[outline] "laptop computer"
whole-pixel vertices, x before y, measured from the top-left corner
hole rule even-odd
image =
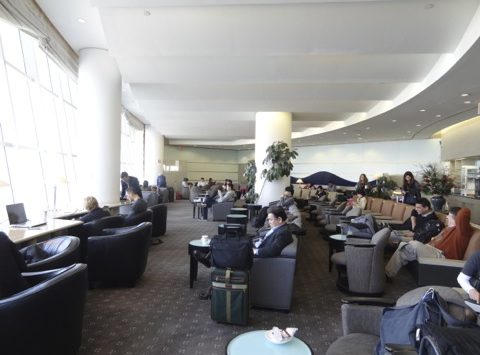
[[[6,205],[6,208],[10,225],[13,227],[17,227],[30,228],[39,226],[47,224],[45,220],[41,221],[31,221],[27,219],[23,203],[16,204]]]

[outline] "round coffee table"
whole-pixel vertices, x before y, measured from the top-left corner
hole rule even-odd
[[[198,250],[202,252],[203,253],[208,253],[210,249],[209,243],[205,243],[200,239],[197,240],[193,240],[189,242],[188,249],[188,253],[190,257],[190,273],[189,278],[190,284],[190,288],[193,288],[193,283],[197,280],[198,268],[198,261],[194,258],[193,253],[194,250]]]
[[[246,208],[231,208],[230,210],[230,214],[235,214],[248,216],[248,209]]]
[[[313,353],[309,345],[295,336],[290,342],[283,344],[276,344],[272,343],[265,338],[265,334],[266,330],[257,330],[244,333],[237,336],[230,340],[226,347],[226,355],[270,355],[268,354],[276,355],[312,355]]]

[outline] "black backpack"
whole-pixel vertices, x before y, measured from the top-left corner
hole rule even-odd
[[[253,246],[251,238],[248,236],[240,236],[236,233],[229,234],[237,231],[230,231],[224,235],[214,235],[210,243],[211,256],[212,260],[212,265],[217,268],[227,269],[228,268],[239,271],[242,270],[249,270],[253,264]]]

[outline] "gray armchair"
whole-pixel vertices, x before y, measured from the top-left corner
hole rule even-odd
[[[211,208],[212,208],[212,213],[213,221],[225,221],[228,214],[230,214],[230,209],[234,207],[234,202],[222,202],[218,203],[214,203]]]
[[[359,299],[358,302],[354,298],[350,300],[344,300],[348,303],[343,304],[341,308],[342,320],[343,336],[334,341],[327,350],[326,355],[371,355],[379,339],[381,319],[384,307],[392,305],[389,300],[379,299]],[[462,296],[457,292],[451,288],[439,286],[425,286],[409,291],[398,299],[396,303],[397,306],[407,306],[416,304],[429,287],[435,288],[443,299],[447,301],[449,313],[459,320],[475,320],[475,315],[465,305]],[[368,301],[367,305],[364,301]]]
[[[332,257],[332,263],[336,264],[339,277],[338,282],[339,288],[352,293],[365,294],[371,295],[383,293],[385,286],[384,250],[391,232],[389,228],[384,228],[373,235],[371,240],[352,238],[348,238],[345,247],[345,251],[336,253]],[[346,278],[344,273],[346,269]]]
[[[291,310],[291,305],[294,286],[294,277],[296,265],[296,259],[298,242],[297,238],[293,236],[294,241],[283,249],[280,256],[272,258],[254,258],[253,266],[251,270],[251,278],[250,283],[251,287],[250,300],[252,306],[257,307],[287,311]]]
[[[359,207],[354,207],[347,211],[345,215],[341,214],[335,214],[329,215],[328,224],[326,224],[324,228],[327,233],[330,234],[334,234],[337,230],[337,224],[350,220],[353,218],[360,216],[362,213],[362,209]]]

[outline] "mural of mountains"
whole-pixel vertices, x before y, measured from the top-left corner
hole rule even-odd
[[[327,185],[332,182],[334,185],[339,186],[352,187],[356,185],[356,182],[346,180],[332,173],[324,171],[321,171],[306,177],[302,177],[301,178],[305,184],[320,185]],[[300,177],[295,177],[291,176],[290,181],[294,185]]]

